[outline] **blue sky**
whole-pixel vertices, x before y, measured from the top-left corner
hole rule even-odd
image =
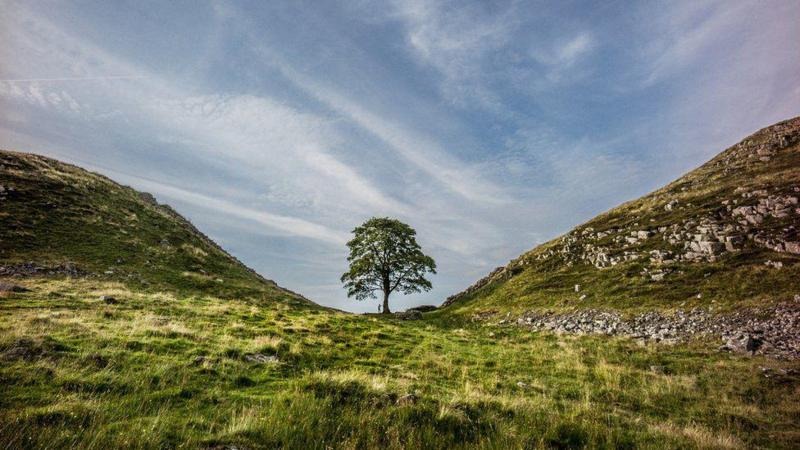
[[[351,229],[372,215],[392,215],[416,227],[420,243],[440,265],[431,293],[393,298],[394,308],[438,303],[510,259],[609,208],[658,188],[759,128],[800,113],[800,1],[577,2],[302,1],[93,1],[51,2],[0,0],[0,147],[56,157],[102,173],[169,203],[239,258],[264,275],[320,303],[354,311],[377,311],[377,302],[348,301],[337,278],[346,268],[346,240]]]

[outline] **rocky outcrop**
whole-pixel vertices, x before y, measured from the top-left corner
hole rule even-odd
[[[24,263],[0,266],[0,276],[16,277],[39,276],[52,276],[57,275],[74,277],[83,276],[88,273],[80,269],[73,264],[68,262],[53,266],[46,266],[31,262]]]
[[[639,274],[651,282],[665,281],[686,264],[712,263],[739,252],[765,250],[785,254],[789,261],[774,263],[769,267],[780,269],[786,264],[793,264],[792,255],[800,255],[800,184],[796,175],[769,176],[773,171],[780,172],[799,159],[800,121],[798,117],[761,130],[728,149],[702,167],[659,190],[599,216],[590,222],[499,267],[464,291],[448,298],[442,306],[448,306],[461,299],[475,297],[476,292],[494,284],[499,284],[532,267],[542,271],[552,271],[580,265],[588,265],[600,270],[635,262],[644,266]]]
[[[796,296],[794,301],[786,302],[767,308],[743,310],[724,314],[714,314],[707,308],[697,308],[687,311],[679,310],[671,314],[653,311],[639,314],[632,317],[625,317],[618,312],[595,309],[586,309],[565,313],[530,311],[516,318],[508,316],[497,324],[504,325],[516,324],[537,331],[578,334],[597,334],[629,337],[649,341],[669,343],[683,342],[699,337],[711,337],[719,339],[723,342],[721,350],[751,353],[786,359],[800,358],[800,296]],[[479,313],[473,316],[473,320],[486,321],[488,317]]]
[[[462,298],[466,297],[495,281],[509,278],[512,276],[512,272],[507,265],[506,267],[497,267],[485,277],[481,279],[463,291],[449,297],[443,302],[442,307],[446,307]]]

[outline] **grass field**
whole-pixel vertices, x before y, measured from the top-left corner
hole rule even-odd
[[[24,283],[32,292],[8,294],[0,300],[0,447],[9,448],[275,448],[677,448],[797,448],[800,444],[800,364],[715,352],[716,343],[702,342],[672,347],[640,344],[629,339],[582,336],[561,336],[461,322],[458,316],[427,315],[421,322],[351,315],[283,304],[164,293],[136,293],[116,283],[91,280],[25,279]],[[103,295],[115,297],[113,305],[99,299]]]

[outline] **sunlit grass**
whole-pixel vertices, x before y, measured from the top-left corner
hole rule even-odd
[[[467,448],[635,447],[744,448],[759,446],[791,448],[798,446],[798,377],[764,378],[759,366],[796,368],[798,364],[720,354],[702,343],[670,347],[638,344],[623,338],[561,336],[518,329],[432,319],[411,322],[289,308],[283,305],[161,293],[135,293],[118,284],[86,280],[24,280],[32,292],[4,297],[0,305],[0,446],[15,448],[209,447],[234,444],[245,448]],[[275,363],[255,363],[244,356],[254,354],[278,357]],[[106,305],[101,295],[115,296],[119,303]]]

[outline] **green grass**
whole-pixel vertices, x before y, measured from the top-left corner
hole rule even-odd
[[[314,306],[310,302],[277,286],[274,282],[262,278],[228,254],[169,207],[155,203],[144,194],[116,183],[107,178],[55,160],[30,154],[0,151],[0,186],[15,188],[13,192],[0,199],[0,260],[4,266],[32,261],[41,266],[51,267],[70,262],[83,272],[101,279],[118,281],[137,290],[161,291],[166,290],[188,294],[209,294],[227,298],[258,295],[265,299]]]
[[[489,327],[461,321],[455,316],[407,321],[298,308],[278,302],[263,303],[259,298],[221,299],[217,297],[134,291],[122,284],[95,280],[27,279],[24,283],[32,292],[8,294],[0,303],[0,448],[189,448],[234,445],[245,448],[666,448],[749,448],[753,447],[796,448],[800,443],[799,382],[797,375],[764,376],[760,367],[800,369],[800,364],[717,353],[713,342],[669,347],[640,344],[628,339],[531,333],[522,329]],[[248,363],[246,354],[277,355],[278,363]],[[108,306],[98,297],[112,294],[120,303]],[[414,394],[416,401],[397,401],[406,394]]]

